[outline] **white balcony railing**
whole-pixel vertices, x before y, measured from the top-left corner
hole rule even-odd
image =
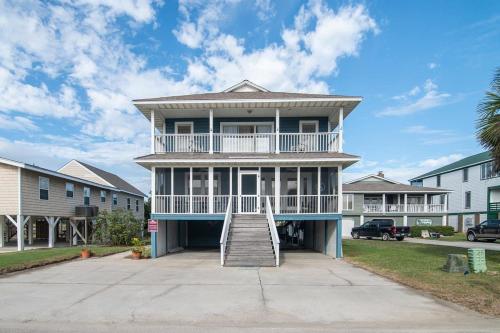
[[[235,195],[215,195],[213,198],[213,207],[211,211],[209,196],[203,195],[155,195],[155,213],[178,214],[208,214],[213,212],[215,214],[224,214],[231,199],[233,213],[260,214],[265,212],[266,196],[262,195],[243,195],[239,196]],[[275,214],[305,214],[334,213],[338,213],[338,199],[337,195],[288,195],[279,197],[280,207],[279,211],[276,211],[276,196],[269,196],[270,205]]]
[[[334,152],[338,151],[338,132],[321,132],[319,133],[281,133],[278,135],[274,133],[232,134],[228,133],[214,133],[211,141],[209,133],[193,134],[164,134],[155,136],[155,153],[210,153],[210,143],[212,140],[212,152],[217,153],[272,153],[283,152]],[[279,140],[278,145],[275,140]]]
[[[363,213],[401,213],[405,212],[405,204],[385,204],[385,211],[383,204],[363,204]],[[425,213],[427,212],[432,213],[440,213],[445,212],[445,205],[441,204],[407,204],[406,213]]]

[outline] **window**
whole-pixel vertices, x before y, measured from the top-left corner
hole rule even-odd
[[[100,192],[100,199],[101,203],[105,203],[106,201],[106,191],[102,190]]]
[[[130,210],[131,208],[131,199],[129,198],[127,198],[127,210]]]
[[[471,193],[472,192],[468,191],[466,192],[465,193],[465,206],[464,208],[466,209],[470,209],[471,207]]]
[[[113,205],[116,206],[118,204],[118,200],[117,195],[116,193],[113,193],[112,196]]]
[[[352,210],[353,208],[353,204],[354,194],[343,194],[343,210]]]
[[[45,177],[39,177],[39,199],[44,200],[48,200],[49,198],[49,179]]]
[[[464,168],[463,171],[463,182],[468,182],[469,175],[468,172],[469,169],[468,168]]]
[[[136,204],[135,211],[138,212],[139,212],[139,200],[136,200],[135,203]]]
[[[437,187],[441,187],[441,175],[437,175],[436,178],[436,185]]]
[[[88,187],[84,187],[83,191],[84,201],[84,205],[90,205],[90,188]]]
[[[480,179],[482,180],[494,178],[500,176],[500,170],[495,172],[495,166],[493,161],[490,161],[485,163],[481,164],[480,175]]]
[[[66,189],[66,197],[69,198],[73,198],[74,196],[74,184],[72,183],[66,183],[65,187]]]

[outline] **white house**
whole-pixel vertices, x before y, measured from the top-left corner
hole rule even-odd
[[[274,266],[279,264],[279,249],[308,248],[336,257],[341,257],[342,187],[342,170],[360,159],[343,151],[343,121],[361,101],[361,97],[301,93],[273,92],[246,80],[221,92],[134,100],[134,104],[151,123],[151,151],[149,155],[136,158],[136,162],[152,172],[152,218],[159,221],[158,232],[152,233],[152,256],[156,257],[178,248],[195,247],[220,247],[222,265]]]
[[[448,207],[448,225],[452,226],[458,231],[465,231],[467,227],[475,225],[488,218],[499,218],[500,208],[500,172],[495,172],[494,166],[494,162],[489,152],[485,152],[470,156],[450,164],[416,177],[409,180],[413,185],[429,187],[445,188],[453,191],[449,194]]]

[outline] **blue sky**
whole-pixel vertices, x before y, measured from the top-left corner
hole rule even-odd
[[[249,79],[271,90],[282,91],[324,92],[364,96],[364,101],[345,121],[345,151],[362,156],[362,161],[346,170],[346,177],[350,178],[382,170],[389,177],[404,181],[411,177],[481,150],[474,136],[475,109],[487,88],[500,58],[500,1],[312,1],[226,0],[215,1],[187,0],[176,1],[128,0],[0,1],[0,156],[52,168],[59,168],[69,159],[76,158],[117,173],[148,193],[149,189],[149,173],[132,162],[133,157],[149,153],[148,123],[130,103],[131,99],[209,91],[219,91],[244,79]]]

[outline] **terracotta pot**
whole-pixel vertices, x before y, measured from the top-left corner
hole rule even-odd
[[[90,250],[88,249],[82,249],[81,254],[81,258],[86,259],[90,257],[91,255]]]
[[[141,259],[141,254],[143,253],[139,252],[132,251],[132,259],[136,260]]]

